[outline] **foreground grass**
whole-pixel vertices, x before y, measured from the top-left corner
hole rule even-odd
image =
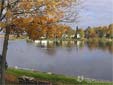
[[[91,81],[89,82],[85,80],[82,80],[81,82],[76,79],[78,78],[74,77],[69,77],[62,75],[49,74],[42,72],[35,71],[25,70],[19,69],[9,68],[6,72],[7,76],[9,74],[15,76],[17,78],[24,75],[26,76],[33,77],[40,80],[47,81],[51,82],[53,85],[112,85],[113,83],[111,82],[107,82],[95,81]]]

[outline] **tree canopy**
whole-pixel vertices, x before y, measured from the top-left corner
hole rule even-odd
[[[64,20],[66,21],[69,20],[69,17],[72,17],[72,13],[70,16],[69,8],[67,12],[67,8],[69,7],[72,7],[76,1],[77,0],[0,0],[0,31],[4,30],[5,32],[4,42],[3,47],[1,61],[1,72],[2,72],[0,76],[1,76],[0,83],[1,85],[5,85],[5,64],[7,52],[8,46],[9,34],[12,33],[16,33],[19,37],[19,34],[21,34],[25,32],[28,34],[29,38],[35,40],[35,39],[40,37],[41,36],[45,36],[45,35],[49,37],[56,37],[55,32],[58,32],[58,33],[60,37],[60,32],[61,34],[59,27],[58,22],[60,22]],[[58,29],[59,29],[59,33],[58,31],[55,30]],[[75,19],[76,15],[73,19]],[[64,13],[69,12],[66,14]],[[61,24],[60,26],[62,26]],[[65,27],[64,25],[63,27]],[[75,13],[74,14],[75,16]]]
[[[31,39],[36,39],[35,35],[37,38],[45,33],[47,34],[50,31],[54,31],[55,33],[55,28],[59,28],[60,26],[59,27],[58,23],[68,18],[69,21],[69,17],[73,17],[71,16],[68,14],[69,15],[65,15],[66,11],[67,13],[67,8],[72,6],[76,1],[77,0],[2,0],[0,4],[0,8],[1,12],[0,13],[0,24],[1,30],[4,29],[7,25],[10,29],[10,31],[11,31],[18,34],[19,33],[26,32]],[[73,19],[76,19],[76,17],[75,15]],[[69,13],[69,9],[68,12]]]

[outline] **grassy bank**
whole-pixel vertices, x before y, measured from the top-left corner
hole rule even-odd
[[[73,77],[69,77],[62,75],[50,74],[42,72],[36,71],[25,70],[19,69],[10,68],[6,71],[6,75],[11,75],[7,77],[10,79],[12,79],[13,82],[17,82],[18,81],[17,78],[24,75],[25,76],[36,78],[36,79],[44,81],[48,81],[52,83],[54,85],[112,85],[113,83],[111,82],[98,81],[94,80],[96,81],[91,80],[87,80],[83,79],[81,81],[77,79],[79,78]],[[13,78],[9,78],[12,76],[13,76]]]

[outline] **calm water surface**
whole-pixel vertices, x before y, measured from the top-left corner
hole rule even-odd
[[[73,42],[73,41],[69,43],[63,42],[61,46],[56,46],[56,47],[51,44],[48,48],[40,47],[37,46],[33,43],[27,43],[26,41],[22,40],[18,40],[14,41],[9,41],[9,48],[7,58],[8,65],[12,67],[17,66],[22,68],[26,68],[33,69],[45,72],[52,72],[58,74],[62,74],[66,75],[75,76],[82,75],[89,78],[93,78],[103,80],[112,80],[112,73],[113,51],[113,47],[108,45],[112,45],[112,43],[110,44],[106,44],[109,46],[103,47],[98,47],[96,43],[95,45],[94,42],[91,44],[86,44],[78,42]],[[0,53],[2,49],[3,40],[1,39],[0,39]],[[105,45],[100,44],[103,46]]]

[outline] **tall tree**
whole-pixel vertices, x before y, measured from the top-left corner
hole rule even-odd
[[[15,33],[19,35],[20,32],[27,32],[29,37],[33,39],[35,39],[35,36],[39,37],[42,34],[38,35],[38,33],[44,28],[46,29],[52,26],[60,21],[64,21],[68,20],[70,19],[66,19],[70,17],[70,15],[65,15],[65,13],[67,10],[65,11],[64,9],[68,8],[66,7],[70,7],[74,4],[72,3],[77,1],[75,0],[0,0],[0,31],[5,30],[4,44],[3,47],[1,62],[1,70],[2,70],[0,83],[1,85],[5,85],[5,79],[4,81],[5,72],[5,64],[7,52],[8,46],[9,34],[13,31]],[[76,19],[74,14],[73,20],[74,19]],[[69,11],[68,12],[69,14]],[[72,18],[72,15],[71,16]],[[65,19],[67,20],[64,20]]]

